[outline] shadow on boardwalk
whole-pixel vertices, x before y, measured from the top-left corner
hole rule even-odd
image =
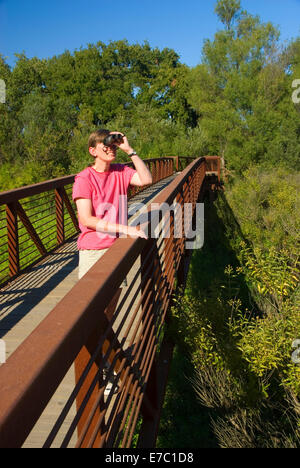
[[[30,312],[36,306],[44,299],[78,266],[78,254],[75,240],[66,243],[61,250],[51,254],[41,263],[31,268],[29,272],[25,273],[0,291],[0,303],[1,307],[0,318],[0,337],[2,337]],[[55,303],[49,304],[52,309]],[[53,301],[58,303],[59,298],[57,296],[57,301]]]

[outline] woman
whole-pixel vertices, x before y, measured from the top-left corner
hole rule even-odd
[[[76,203],[78,214],[80,233],[78,240],[79,258],[79,279],[87,272],[115,241],[121,235],[136,237],[147,238],[144,232],[137,227],[131,227],[127,225],[127,193],[129,185],[138,186],[144,186],[152,183],[152,177],[147,167],[130,145],[125,135],[107,130],[97,130],[90,135],[88,143],[89,152],[94,159],[94,164],[86,168],[76,176],[73,188],[73,198]],[[118,392],[118,386],[112,377],[108,381],[109,365],[106,361],[102,376],[106,381],[105,395],[108,395],[111,391]],[[117,146],[122,150],[132,159],[135,169],[122,164],[112,164],[116,157]],[[114,139],[112,144],[106,143],[107,137],[113,134],[122,136],[117,143]]]
[[[75,178],[73,189],[73,198],[76,203],[81,233],[78,240],[79,258],[79,278],[81,278],[115,241],[120,235],[147,238],[144,232],[137,227],[127,226],[127,193],[129,185],[138,186],[144,186],[152,183],[152,175],[145,164],[131,147],[125,135],[119,132],[112,132],[100,129],[90,135],[88,144],[89,152],[94,159],[94,164],[80,172]],[[135,169],[122,164],[112,164],[116,157],[117,147],[124,151],[132,159]],[[121,140],[112,144],[106,144],[107,136],[121,134]]]

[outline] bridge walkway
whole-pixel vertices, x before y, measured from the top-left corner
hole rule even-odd
[[[6,347],[6,360],[10,356],[71,289],[78,282],[78,262],[77,237],[68,241],[56,251],[0,290],[0,339],[4,340]],[[72,366],[46,408],[39,422],[31,433],[23,446],[25,448],[37,448],[42,446],[51,426],[55,423],[58,414],[65,402],[65,395],[71,393],[74,386],[74,366]],[[128,221],[130,225],[133,219],[132,212],[136,203],[150,204],[152,199],[172,181],[179,174],[176,173],[147,188],[128,201],[128,210],[129,214]],[[62,434],[64,431],[64,427],[68,427],[76,412],[75,406],[69,413],[62,428]],[[128,281],[134,276],[140,266],[136,264],[136,268],[132,268],[129,274]],[[60,446],[62,439],[57,437],[53,448]],[[74,435],[68,447],[75,446],[76,440]],[[119,302],[123,299],[121,295]],[[127,301],[130,301],[130,294]]]
[[[154,200],[167,212],[160,217],[161,208],[151,206],[151,220],[143,220],[148,228],[155,229],[155,239],[119,239],[81,280],[77,282],[77,266],[78,262],[76,242],[78,225],[73,205],[70,198],[74,176],[69,176],[6,192],[0,194],[1,216],[2,282],[0,293],[0,344],[7,346],[7,363],[0,366],[1,381],[0,394],[0,447],[133,447],[155,447],[174,344],[168,333],[168,324],[173,295],[177,290],[185,285],[191,254],[187,240],[191,238],[195,249],[197,242],[193,225],[196,221],[201,242],[201,215],[196,202],[216,192],[220,187],[221,165],[219,156],[208,156],[197,158],[176,156],[145,160],[155,183],[129,202],[145,206]],[[114,385],[106,397],[105,392],[108,379],[114,375]],[[133,206],[129,206],[129,222],[133,222]],[[104,379],[102,371],[108,364],[108,376]],[[36,261],[28,270],[21,270],[32,261]],[[67,243],[62,242],[71,235],[75,236]],[[175,205],[173,211],[166,208],[171,204]],[[122,286],[127,277],[128,287]]]

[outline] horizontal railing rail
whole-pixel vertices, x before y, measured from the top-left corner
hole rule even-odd
[[[29,267],[35,264],[74,236],[79,232],[75,206],[73,202],[71,193],[75,175],[64,177],[0,193],[0,286],[4,285],[7,281],[15,278]],[[174,170],[174,158],[164,158],[144,160],[152,175],[153,184],[173,174]],[[143,189],[131,187],[128,198],[132,197]],[[133,167],[133,162],[127,164]]]
[[[216,156],[205,156],[207,167],[207,173],[210,174],[210,173],[216,175],[219,183],[221,179],[221,161],[220,157]],[[177,170],[184,170],[188,164],[190,164],[194,159],[195,161],[195,157],[176,156],[176,164]]]
[[[74,386],[65,398],[63,409],[51,422],[48,415],[47,425],[52,424],[40,446],[81,447],[116,447],[149,446],[148,430],[152,423],[159,420],[160,404],[158,396],[158,363],[165,362],[159,358],[165,354],[168,338],[165,332],[170,304],[175,287],[181,284],[185,275],[186,244],[186,226],[191,226],[193,217],[209,164],[204,157],[194,161],[163,190],[153,201],[155,207],[170,205],[182,208],[182,237],[175,234],[174,210],[168,210],[160,216],[152,217],[153,209],[149,206],[147,213],[148,232],[156,232],[155,238],[143,239],[118,239],[105,254],[72,289],[18,348],[0,368],[0,447],[21,447],[28,438],[40,433],[39,425],[43,420],[44,411],[74,363]],[[108,395],[105,391],[109,379],[115,381]],[[127,276],[128,284],[125,288],[122,282]],[[186,211],[183,209],[185,205],[193,208]],[[165,368],[162,375],[168,375]],[[218,167],[216,158],[213,164]]]

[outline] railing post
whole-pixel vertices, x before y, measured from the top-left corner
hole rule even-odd
[[[143,322],[146,317],[147,311],[151,309],[152,320],[155,324],[158,311],[156,303],[156,296],[158,293],[157,281],[160,275],[161,270],[159,258],[155,239],[149,239],[141,254],[141,293],[144,298],[142,301],[142,308]],[[146,390],[146,396],[151,405],[152,411],[149,412],[149,408],[143,404],[142,409],[143,417],[147,419],[152,419],[156,412],[158,404],[156,386],[156,371],[155,373],[156,360],[154,360]]]
[[[175,158],[176,170],[176,172],[179,172],[179,158],[178,154]]]
[[[183,242],[180,261],[176,269],[177,289],[178,293],[185,289],[188,271],[189,264],[191,259],[192,251],[186,249],[186,234],[185,230],[186,222],[185,217],[189,215],[185,209],[185,203],[191,203],[192,201],[190,197],[192,193],[189,191],[190,187],[191,180],[189,180],[189,183],[185,183],[180,194],[182,210],[182,224]],[[189,221],[192,222],[192,217]],[[195,183],[196,186],[196,180]]]
[[[77,231],[79,231],[79,226],[77,217],[74,211],[64,187],[61,187],[60,190],[62,192],[60,192],[65,206],[69,214],[74,226]]]
[[[170,174],[168,175],[173,175],[175,171],[174,170],[174,161],[170,160],[169,163],[170,164],[169,169]]]
[[[9,270],[9,276],[13,277],[18,274],[20,270],[19,259],[19,249],[18,226],[17,209],[15,203],[10,203],[6,205],[7,234],[8,242],[8,248]]]
[[[163,285],[160,291],[157,282],[160,281],[161,267],[159,255],[155,239],[149,239],[141,254],[141,294],[146,293],[142,304],[142,315],[146,318],[147,310],[151,309],[152,319],[156,326],[157,315],[160,311],[157,302],[160,303],[158,298],[163,290]],[[158,428],[159,416],[159,407],[162,402],[159,401],[157,367],[157,356],[155,356],[151,369],[146,388],[141,408],[141,412],[143,417],[143,422],[139,436],[138,447],[148,448],[154,446],[155,441]]]
[[[93,362],[88,372],[76,398],[77,411],[86,400],[86,405],[77,426],[78,439],[80,439],[80,448],[93,447],[98,447],[103,441],[105,434],[105,421],[102,416],[105,411],[105,403],[103,383],[103,372],[104,364],[103,356],[110,346],[110,342],[113,338],[113,332],[111,332],[103,343],[102,348]],[[100,322],[98,327],[94,329],[86,344],[80,351],[75,360],[75,380],[77,384],[81,378],[93,355],[99,346],[101,338],[105,331],[108,324],[111,319],[116,308],[121,292],[120,288],[104,312],[105,317],[104,323]],[[93,390],[89,390],[94,379],[95,383]],[[92,416],[89,415],[94,408],[94,412]],[[115,356],[114,348],[111,353]],[[101,391],[103,395],[99,397]],[[106,363],[109,364],[109,358]]]
[[[160,164],[159,177],[160,180],[163,179],[164,175],[164,160],[162,159],[160,159],[160,163],[158,164]]]
[[[157,181],[161,180],[160,179],[160,170],[161,166],[160,161],[159,159],[156,164],[156,169]]]
[[[152,182],[154,185],[155,181],[155,166],[153,161],[151,161],[150,171],[152,176]]]
[[[219,156],[217,160],[218,170],[218,183],[220,183],[221,179],[221,159]]]
[[[102,379],[102,375],[99,372],[99,367],[101,363],[102,356],[100,356],[93,364],[86,377],[84,383],[81,387],[76,399],[77,411],[78,411],[89,393],[89,389],[94,379],[98,377],[98,381],[90,395],[77,426],[78,438],[80,437],[82,432],[84,429],[89,416],[89,414],[98,396]],[[87,344],[80,351],[75,361],[75,379],[76,383],[79,381],[95,350],[99,339],[98,330],[95,330],[91,337],[89,339]],[[90,438],[97,420],[99,417],[104,404],[104,398],[102,398],[90,423],[90,426],[81,444],[81,447],[87,447]],[[101,439],[101,432],[96,437],[95,444],[99,443]]]
[[[164,175],[163,173],[164,178],[166,178],[168,174],[167,173],[167,168],[168,162],[166,159],[164,162]]]
[[[58,189],[55,189],[55,197],[56,215],[57,237],[57,242],[59,245],[63,243],[65,239],[64,226],[64,202],[62,194],[60,188],[56,188]]]

